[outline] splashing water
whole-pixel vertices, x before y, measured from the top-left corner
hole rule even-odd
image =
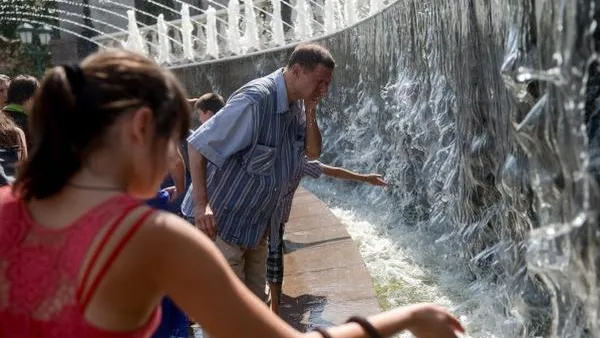
[[[343,210],[335,212],[352,228],[352,221],[375,229],[358,240],[377,282],[381,299],[391,305],[408,302],[410,293],[423,300],[440,300],[465,317],[472,337],[600,337],[600,267],[600,232],[598,228],[598,206],[600,202],[600,74],[597,51],[600,34],[596,28],[600,10],[595,1],[575,0],[459,0],[453,1],[405,0],[396,2],[367,21],[324,40],[339,64],[325,108],[319,110],[319,123],[324,139],[322,162],[354,170],[383,173],[392,186],[383,190],[352,183],[307,181],[303,184],[332,206]],[[281,65],[289,54],[289,50],[231,65],[245,70],[248,77],[262,75]],[[194,73],[227,93],[234,91],[231,84],[249,80],[238,75],[222,79],[205,68]]]
[[[181,10],[181,30],[183,47],[184,57],[188,60],[194,60],[194,53],[193,46],[192,35],[194,28],[191,19],[188,4],[183,4]]]
[[[312,18],[312,11],[309,2],[306,0],[296,0],[294,8],[295,16],[294,25],[295,35],[298,40],[302,40],[309,39],[313,33],[311,24]]]
[[[164,20],[164,16],[165,15],[161,14],[158,16],[158,20],[157,24],[158,28],[159,52],[157,60],[159,64],[170,63],[170,45],[167,36],[168,36],[166,24]]]
[[[345,22],[347,25],[351,25],[355,23],[357,21],[356,4],[356,0],[345,0],[344,3],[344,12]]]
[[[284,35],[283,22],[281,15],[281,0],[272,0],[273,9],[272,16],[271,24],[271,28],[273,32],[273,39],[276,45],[280,46],[285,44],[285,39]]]
[[[216,14],[216,10],[211,5],[207,10],[207,51],[207,55],[208,55],[214,58],[218,58],[219,54],[219,47],[217,41],[217,37]]]
[[[327,151],[323,160],[345,167],[384,173],[393,186],[383,193],[352,184],[306,182],[307,187],[338,208],[333,211],[342,218],[357,241],[376,282],[380,296],[388,305],[405,304],[417,288],[417,299],[439,301],[465,317],[472,337],[599,337],[598,248],[597,214],[600,131],[600,89],[595,50],[597,9],[591,1],[512,1],[499,5],[492,2],[426,3],[400,3],[374,27],[357,28],[356,35],[377,36],[378,30],[398,31],[398,45],[380,53],[359,52],[350,60],[344,59],[358,75],[345,74],[334,93],[335,99],[324,103],[322,128]],[[376,49],[362,42],[354,48]],[[462,32],[458,36],[448,37],[449,32]],[[377,69],[377,73],[370,75],[368,69]]]
[[[324,9],[325,14],[324,18],[325,28],[326,33],[331,33],[335,31],[336,27],[334,0],[325,0]]]
[[[128,35],[126,43],[124,44],[124,48],[128,49],[132,51],[144,54],[147,54],[147,50],[145,46],[144,40],[142,38],[138,27],[136,18],[134,10],[127,10],[128,22]]]
[[[252,0],[244,0],[244,12],[245,32],[244,36],[245,48],[246,51],[255,50],[259,50],[260,46],[260,42],[259,38],[256,18],[256,14],[254,9],[254,5]]]
[[[227,39],[228,45],[229,50],[234,54],[240,54],[242,51],[240,45],[240,32],[238,28],[240,19],[239,8],[239,2],[236,0],[230,0],[227,7],[228,19]]]
[[[371,0],[370,3],[370,5],[369,14],[372,15],[374,14],[381,9],[383,5],[383,1],[381,0]]]

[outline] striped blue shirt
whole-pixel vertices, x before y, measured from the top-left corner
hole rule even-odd
[[[225,106],[218,113],[192,133],[188,140],[189,144],[203,155],[210,163],[207,167],[207,190],[209,203],[216,217],[219,237],[230,243],[249,248],[256,247],[274,221],[280,219],[278,206],[289,186],[294,170],[299,164],[298,154],[304,151],[305,128],[306,124],[303,104],[299,101],[289,105],[282,68],[269,75],[252,81],[231,95]],[[194,215],[194,204],[191,186],[182,206],[183,214],[190,216]]]
[[[290,186],[287,192],[284,196],[282,200],[282,216],[281,223],[288,223],[294,195],[298,187],[301,180],[303,176],[309,176],[313,178],[318,178],[322,175],[323,171],[321,166],[321,162],[316,160],[309,160],[307,157],[303,156],[301,164],[299,170],[297,170],[290,184]]]

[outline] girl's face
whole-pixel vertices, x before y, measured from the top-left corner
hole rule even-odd
[[[143,108],[134,113],[132,118],[128,126],[124,126],[125,142],[122,142],[122,156],[124,165],[123,172],[124,174],[123,179],[128,193],[137,198],[145,199],[154,197],[160,186],[167,174],[169,167],[169,163],[173,163],[177,157],[177,149],[179,137],[175,131],[166,137],[156,135],[152,113],[149,109]]]

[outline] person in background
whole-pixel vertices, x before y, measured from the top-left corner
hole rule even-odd
[[[186,183],[186,170],[183,157],[178,148],[174,163],[170,163],[170,171],[169,175],[162,183],[163,188],[159,191],[156,197],[146,202],[147,205],[160,210],[171,212],[172,209],[178,210],[180,206],[173,207],[172,205],[184,191]],[[189,321],[184,312],[168,297],[164,297],[161,306],[162,317],[159,325],[152,337],[155,338],[188,338]],[[172,181],[176,185],[169,185]]]
[[[10,79],[11,78],[6,75],[2,74],[0,74],[0,109],[1,109],[6,105],[7,91],[10,83]]]
[[[205,93],[195,101],[194,107],[194,111],[201,125],[205,123],[220,110],[222,109],[225,104],[225,102],[222,96],[218,94],[214,93]]]
[[[12,181],[12,179],[16,173],[18,164],[26,159],[28,151],[24,132],[12,121],[4,111],[0,111],[0,160],[2,163],[4,174],[8,181]]]
[[[194,102],[193,111],[198,120],[201,125],[205,123],[220,110],[225,104],[223,98],[219,95],[215,93],[206,93],[192,102]],[[193,193],[193,185],[190,184],[181,204],[181,214],[193,224],[195,215],[194,209],[195,203]]]
[[[285,229],[285,225],[289,220],[294,195],[303,176],[309,176],[318,179],[322,174],[331,177],[348,180],[355,180],[377,186],[388,186],[382,175],[378,174],[361,174],[339,167],[326,165],[317,160],[310,160],[304,156],[301,166],[301,170],[294,179],[287,194],[285,195],[281,204],[282,209],[279,236],[276,247],[269,246],[269,252],[267,262],[267,280],[269,287],[271,299],[270,304],[271,310],[278,315],[282,297],[282,288],[284,273],[284,243],[283,238]]]
[[[212,240],[176,215],[144,205],[143,200],[154,197],[176,154],[177,145],[188,132],[190,111],[184,91],[172,73],[146,57],[126,50],[105,50],[88,56],[80,66],[56,66],[46,73],[31,115],[33,146],[12,187],[0,187],[0,261],[3,292],[8,295],[0,304],[0,336],[4,338],[112,337],[149,338],[160,321],[160,302],[166,295],[211,335],[222,338],[256,337],[265,338],[347,338],[388,337],[407,329],[419,338],[456,338],[456,332],[465,332],[458,320],[441,307],[433,304],[417,304],[398,308],[365,318],[351,318],[349,323],[308,333],[300,333],[271,312],[237,277]]]
[[[10,78],[4,74],[0,74],[0,187],[7,185],[12,184],[18,163],[24,160],[27,155],[27,147],[24,133],[2,109],[6,104],[7,93],[10,82]]]
[[[32,106],[36,92],[39,87],[39,82],[35,77],[27,75],[20,75],[12,79],[8,88],[6,104],[2,109],[15,123],[25,134],[28,143],[30,145],[28,119],[28,114],[31,112]]]

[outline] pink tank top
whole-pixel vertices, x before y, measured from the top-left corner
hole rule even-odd
[[[34,337],[53,338],[86,337],[93,338],[108,337],[135,338],[150,337],[160,322],[160,307],[156,309],[147,322],[139,329],[127,332],[111,332],[100,329],[87,322],[84,316],[84,311],[90,302],[98,286],[111,264],[152,211],[152,208],[143,213],[118,241],[96,274],[92,276],[91,271],[106,244],[126,216],[141,205],[141,202],[124,195],[113,197],[93,208],[69,226],[59,230],[52,230],[35,223],[31,218],[23,201],[13,195],[9,187],[0,188],[0,338],[23,338]],[[83,274],[81,270],[88,251],[94,240],[104,226],[114,219],[93,253]]]

